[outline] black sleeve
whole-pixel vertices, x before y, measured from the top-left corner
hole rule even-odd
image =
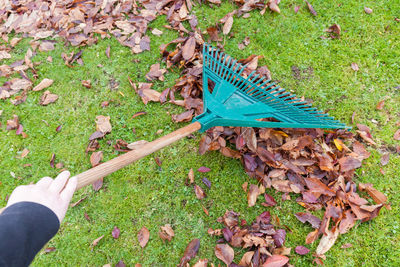
[[[31,202],[20,202],[7,207],[0,216],[0,266],[27,266],[31,263],[35,256],[40,250],[58,231],[60,224],[58,218],[55,213],[45,206]]]

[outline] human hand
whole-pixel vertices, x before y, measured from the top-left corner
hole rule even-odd
[[[77,185],[77,178],[73,176],[70,180],[70,171],[64,171],[57,176],[54,180],[48,176],[43,178],[35,184],[31,185],[22,185],[14,189],[8,200],[7,207],[18,202],[28,201],[29,202],[34,202],[45,206],[54,212],[57,216],[60,222],[64,219],[69,204]]]

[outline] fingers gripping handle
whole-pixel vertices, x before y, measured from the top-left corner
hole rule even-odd
[[[148,143],[139,148],[139,149],[128,152],[113,159],[88,170],[75,176],[78,178],[78,184],[76,190],[77,190],[87,185],[91,184],[99,179],[108,175],[132,163],[133,162],[142,158],[185,137],[201,128],[201,124],[199,122],[195,122],[158,139]],[[0,208],[0,214],[2,213],[5,208]]]

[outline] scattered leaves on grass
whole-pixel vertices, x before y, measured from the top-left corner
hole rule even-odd
[[[43,95],[41,97],[39,103],[40,105],[45,106],[49,104],[53,103],[58,100],[58,95],[50,93],[50,91],[45,91]]]
[[[184,267],[192,258],[196,257],[197,254],[200,247],[200,240],[198,239],[193,239],[187,246],[182,257],[178,266],[180,267]]]
[[[230,15],[226,20],[223,27],[223,34],[225,35],[229,34],[229,33],[231,30],[233,23],[233,15]]]
[[[26,148],[24,148],[21,153],[20,157],[23,158],[24,158],[28,155],[30,151]]]
[[[344,249],[349,248],[354,246],[350,243],[346,243],[342,245],[342,246],[340,247]]]
[[[114,266],[117,267],[126,267],[126,265],[123,260],[121,260]]]
[[[186,60],[188,60],[192,58],[195,52],[196,41],[194,37],[192,36],[193,37],[189,37],[182,49],[182,57]]]
[[[56,156],[55,153],[52,153],[52,155],[50,161],[50,165],[53,169],[55,166],[54,165]]]
[[[192,168],[189,170],[188,177],[190,184],[193,184],[194,182],[194,172]]]
[[[54,247],[48,247],[43,250],[44,254],[47,254],[52,252],[56,250],[56,248]]]
[[[393,137],[395,141],[396,140],[399,141],[400,139],[400,129],[398,129],[395,133]]]
[[[325,231],[325,235],[323,235],[317,248],[316,249],[316,254],[320,256],[325,254],[334,244],[339,234],[339,232],[338,228],[334,228],[333,230],[326,229]]]
[[[205,177],[204,178],[203,176],[202,181],[208,188],[211,188],[211,182]]]
[[[172,225],[167,224],[163,226],[161,226],[161,229],[159,233],[160,238],[165,241],[166,240],[171,241],[174,236],[175,235],[173,230],[171,226]]]
[[[120,235],[120,230],[119,228],[115,226],[112,231],[112,236],[114,239],[118,239]]]
[[[92,166],[93,167],[94,167],[100,164],[100,160],[101,162],[103,158],[103,152],[101,151],[96,151],[98,152],[93,152],[91,156],[90,157],[90,162]]]
[[[278,229],[274,235],[272,236],[276,247],[278,247],[278,248],[283,246],[285,241],[286,235],[286,231],[283,229]]]
[[[146,79],[149,81],[157,80],[164,81],[164,76],[162,75],[168,71],[165,69],[160,69],[160,63],[155,63],[157,64],[153,64],[150,68],[150,70],[146,75]]]
[[[380,100],[382,101],[379,101],[376,107],[377,110],[382,110],[385,104],[385,100]]]
[[[45,78],[46,79],[44,79],[37,85],[33,88],[33,91],[39,91],[44,89],[52,85],[53,84],[53,80]]]
[[[382,166],[384,166],[388,164],[389,163],[390,155],[389,153],[384,153],[386,154],[382,155],[381,160],[381,162],[380,160]]]
[[[215,248],[215,253],[216,257],[222,261],[228,266],[231,264],[234,258],[234,250],[227,244],[217,244]]]
[[[319,229],[321,224],[321,220],[317,217],[313,215],[310,213],[299,212],[295,214],[296,218],[303,223],[308,222],[309,222],[314,229]]]
[[[200,259],[198,262],[193,265],[193,267],[207,267],[208,265],[208,259]]]
[[[152,83],[140,83],[138,84],[138,88],[136,91],[141,98],[144,104],[146,104],[151,101],[155,102],[159,102],[160,100],[161,94],[157,91],[149,88],[152,86]]]
[[[249,188],[248,194],[247,196],[248,202],[248,206],[250,207],[254,206],[260,193],[259,192],[259,187],[257,185],[251,184]]]
[[[149,240],[150,234],[149,230],[146,227],[142,227],[137,235],[140,246],[143,248],[145,247]]]
[[[99,179],[94,182],[93,181],[92,187],[95,192],[99,191],[102,188],[103,184],[104,178],[101,178]]]
[[[70,207],[74,207],[78,205],[87,198],[86,196],[80,199],[76,202],[71,204]]]
[[[107,46],[106,50],[105,51],[105,55],[106,53],[107,58],[110,58],[110,46]]]

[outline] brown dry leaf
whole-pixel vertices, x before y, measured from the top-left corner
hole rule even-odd
[[[306,183],[311,192],[323,194],[329,196],[334,196],[336,195],[335,191],[331,189],[323,183],[317,178],[305,178],[304,180]]]
[[[39,103],[40,105],[44,106],[54,102],[58,99],[58,95],[50,93],[50,91],[45,91],[43,95],[41,97]]]
[[[18,128],[20,124],[19,125],[19,120],[18,116],[14,114],[12,120],[7,120],[7,123],[6,130],[13,130]]]
[[[387,197],[382,193],[373,187],[372,184],[366,183],[368,184],[364,184],[360,183],[359,185],[359,189],[362,191],[367,191],[367,192],[373,199],[377,204],[385,204],[387,201]]]
[[[254,206],[257,200],[257,198],[259,195],[259,187],[257,185],[253,184],[251,184],[249,188],[247,199],[248,199],[248,206],[250,207]]]
[[[30,151],[26,148],[25,147],[21,153],[20,157],[22,158],[26,157],[29,153]]]
[[[157,91],[149,88],[152,86],[152,83],[139,83],[138,86],[138,90],[137,92],[142,99],[143,103],[146,104],[150,101],[157,102],[161,101],[160,100],[161,94]]]
[[[107,46],[105,53],[108,59],[109,57],[110,59],[110,46]]]
[[[194,183],[194,172],[192,168],[191,168],[188,174],[188,176],[190,184]]]
[[[371,14],[373,11],[371,8],[365,7],[364,6],[364,10],[366,14]]]
[[[210,37],[211,41],[219,41],[223,40],[219,37],[218,33],[218,29],[215,27],[210,27],[206,29],[208,30],[207,31]]]
[[[0,60],[6,59],[10,59],[11,57],[11,55],[7,52],[3,50],[0,50]]]
[[[93,86],[91,86],[91,81],[89,80],[82,80],[81,83],[83,86],[89,89]]]
[[[200,246],[200,240],[198,239],[194,239],[188,244],[178,266],[179,267],[184,267],[190,260],[196,256]]]
[[[326,235],[323,235],[317,248],[316,249],[316,254],[319,256],[324,255],[334,244],[339,234],[339,232],[338,228],[335,227],[332,231],[328,229],[326,229]]]
[[[249,128],[244,128],[243,127],[244,131],[242,134],[243,137],[245,142],[250,150],[253,152],[256,152],[257,150],[257,140],[256,135],[254,129],[255,128],[247,127]]]
[[[150,233],[148,229],[146,227],[142,227],[137,235],[140,246],[143,248],[145,247],[149,240]]]
[[[331,33],[330,37],[333,39],[338,39],[340,38],[341,30],[340,26],[338,24],[334,24],[327,29],[324,31]],[[352,67],[353,69],[353,64],[355,64],[355,66],[354,66],[358,71],[358,65],[356,63],[352,63]]]
[[[245,253],[244,254],[242,258],[239,263],[240,266],[251,266],[251,262],[254,254],[254,251],[249,251]]]
[[[280,13],[280,10],[278,4],[281,1],[279,0],[269,0],[268,5],[269,9],[274,12],[279,13]]]
[[[380,100],[382,101],[379,101],[376,107],[377,110],[382,110],[384,106],[385,102],[385,100]]]
[[[21,38],[15,37],[10,41],[10,45],[13,47],[14,47],[23,39]]]
[[[353,144],[353,151],[360,156],[358,158],[361,160],[369,158],[369,156],[372,154],[365,149],[365,148],[360,142],[356,141]]]
[[[46,79],[44,79],[37,85],[33,88],[33,91],[39,91],[44,89],[52,85],[53,84],[53,80],[45,78]]]
[[[390,155],[391,154],[387,153],[383,155],[382,154],[381,161],[381,165],[384,166],[388,164],[389,163]]]
[[[398,140],[399,142],[400,138],[400,129],[398,129],[395,133],[393,137],[395,139],[393,140]]]
[[[44,52],[51,51],[55,49],[55,45],[54,47],[55,42],[53,41],[45,40],[44,42],[43,40],[39,46],[39,51]]]
[[[27,90],[32,87],[32,82],[29,81],[25,79],[20,79],[16,78],[18,79],[13,79],[9,82],[11,82],[10,88],[13,90],[18,92],[20,90]]]
[[[193,267],[207,267],[208,265],[208,259],[200,259],[198,262],[193,265]]]
[[[222,261],[228,266],[231,264],[234,258],[234,250],[227,244],[217,244],[215,248],[215,253],[216,257]]]
[[[104,236],[103,234],[102,236],[101,236],[93,241],[92,244],[93,247],[97,245],[99,242]]]
[[[191,120],[193,116],[194,111],[192,110],[188,110],[180,114],[176,115],[172,115],[172,120],[176,122],[186,122]]]
[[[357,71],[355,72],[359,71],[359,67],[358,64],[353,62],[352,64],[351,62],[351,68],[355,71]]]
[[[160,238],[165,241],[166,240],[171,241],[174,236],[174,232],[171,226],[172,225],[166,224],[165,226],[161,226],[161,231],[159,233]]]
[[[343,172],[349,171],[357,168],[361,167],[362,162],[359,159],[349,156],[345,157],[344,157],[340,159],[339,160],[340,170]]]
[[[340,247],[344,249],[349,248],[354,246],[350,243],[346,243],[342,245],[342,246]]]
[[[233,23],[233,17],[232,15],[228,17],[223,27],[223,34],[225,35],[229,34],[229,33],[231,30]]]
[[[194,37],[192,36],[193,37],[189,37],[182,49],[182,56],[185,60],[189,60],[193,57],[195,50],[196,45],[196,41]]]
[[[103,159],[103,153],[102,151],[98,151],[93,153],[92,154],[90,157],[90,162],[92,166],[93,167],[94,167],[100,164],[100,163]]]
[[[206,195],[204,191],[200,186],[196,185],[194,185],[194,188],[196,196],[198,199],[202,199],[206,197]]]
[[[111,125],[110,120],[110,116],[106,116],[101,115],[97,116],[96,117],[96,130],[104,134],[111,133],[112,128]]]
[[[146,79],[149,81],[156,80],[154,79],[159,79],[160,81],[164,81],[164,77],[163,74],[168,70],[164,69],[160,69],[160,65],[159,63],[155,63],[157,64],[153,64],[150,68],[150,70],[146,75]]]
[[[305,0],[306,4],[307,4],[308,8],[312,15],[317,16],[317,13],[311,4],[306,0]]]

